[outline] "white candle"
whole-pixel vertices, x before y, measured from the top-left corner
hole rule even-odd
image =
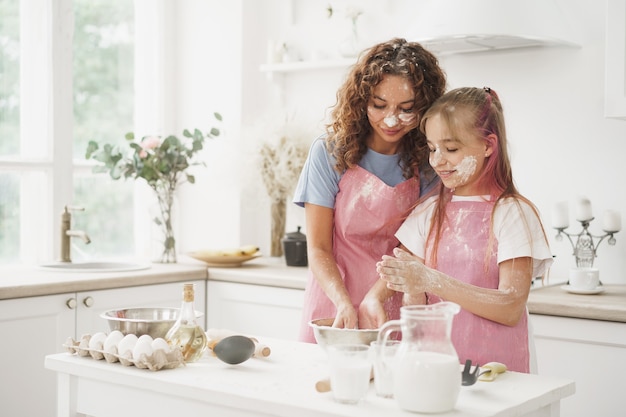
[[[621,230],[621,215],[618,211],[614,210],[606,210],[603,220],[603,230],[606,232],[616,232]]]
[[[578,202],[576,214],[576,219],[579,221],[588,221],[593,219],[592,209],[591,207],[591,203],[589,199],[585,197],[581,197]]]
[[[558,229],[564,229],[569,227],[569,210],[568,203],[564,201],[555,204],[552,210],[552,227]]]

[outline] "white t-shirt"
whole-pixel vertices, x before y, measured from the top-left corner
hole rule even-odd
[[[533,257],[533,277],[543,276],[553,261],[552,255],[548,244],[544,236],[541,221],[530,206],[522,200],[517,205],[513,198],[506,198],[495,207],[493,231],[498,243],[497,263],[501,263],[506,260],[523,257]],[[430,198],[414,209],[395,234],[401,243],[415,255],[423,259],[425,258],[426,242],[438,196]],[[453,196],[451,201],[484,201],[482,196]]]

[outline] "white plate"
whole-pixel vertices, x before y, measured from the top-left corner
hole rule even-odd
[[[577,294],[590,295],[595,294],[599,294],[605,291],[605,289],[601,286],[599,286],[594,289],[588,290],[575,288],[569,285],[564,285],[560,287],[570,293]]]

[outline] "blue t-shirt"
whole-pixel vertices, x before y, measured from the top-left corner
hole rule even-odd
[[[334,208],[335,198],[339,190],[339,182],[342,175],[335,170],[336,159],[327,151],[324,136],[314,140],[310,148],[308,156],[300,176],[294,195],[293,202],[303,208],[305,202],[330,208]],[[368,148],[367,152],[363,156],[358,165],[379,178],[388,185],[393,187],[407,179],[403,176],[399,154],[388,155],[378,153]],[[423,194],[425,188],[430,188],[437,182],[430,178],[428,183],[422,180],[420,186]]]

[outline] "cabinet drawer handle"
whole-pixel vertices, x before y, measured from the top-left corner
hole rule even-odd
[[[71,298],[66,301],[66,306],[70,309],[75,309],[77,305],[77,302],[75,298]]]
[[[83,304],[87,307],[92,307],[94,303],[93,297],[89,296],[85,298],[84,297]]]

